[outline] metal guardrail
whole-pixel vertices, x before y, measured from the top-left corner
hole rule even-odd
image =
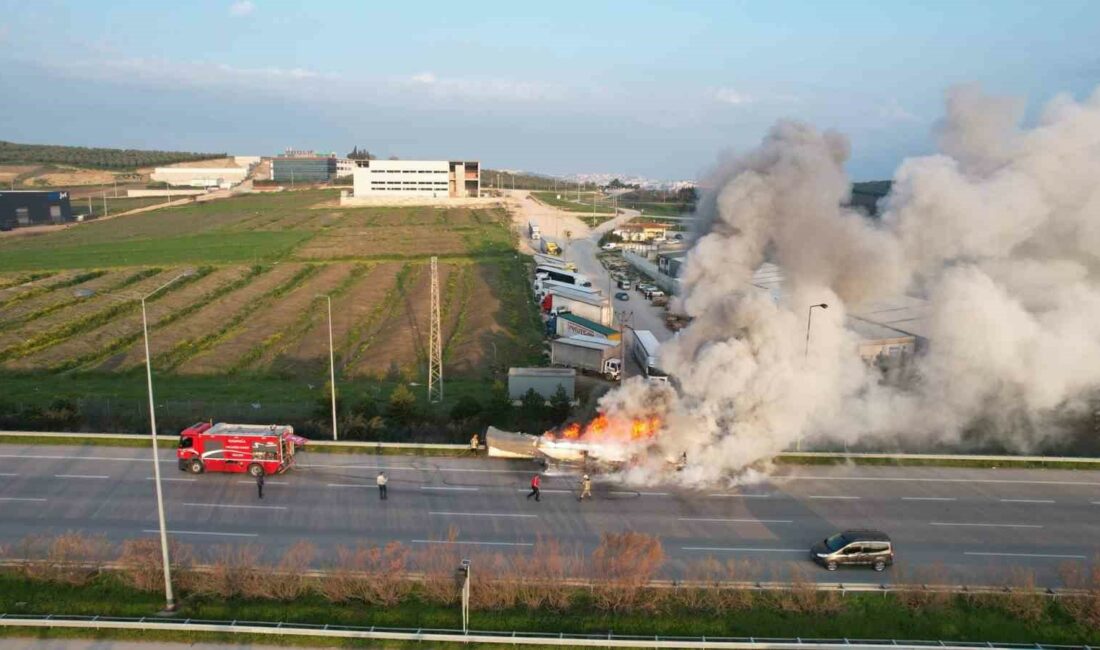
[[[309,440],[309,445],[316,447],[327,447],[411,449],[463,450],[469,449],[469,444],[419,443],[356,441]],[[104,439],[146,441],[151,437],[146,434],[138,434],[63,432],[1,431],[0,437],[53,438],[65,439],[69,438],[93,441],[97,439]],[[179,438],[175,435],[158,434],[157,440],[173,443]]]
[[[780,452],[776,457],[780,459],[815,458],[845,460],[871,459],[905,461],[961,461],[1017,463],[1070,463],[1096,465],[1100,466],[1100,458],[1086,457],[951,454],[881,453],[848,452]],[[385,442],[310,440],[309,445],[317,447],[328,447],[443,450],[460,451],[470,448],[465,444]],[[91,433],[72,432],[0,431],[0,437],[19,437],[70,438],[90,440],[101,439],[113,439],[141,441],[150,439],[147,434]],[[175,441],[177,436],[160,434],[158,440]]]
[[[947,641],[774,638],[734,637],[689,637],[600,634],[579,634],[523,632],[475,631],[464,633],[460,630],[445,629],[366,627],[255,621],[230,621],[141,617],[0,614],[0,626],[16,628],[60,628],[98,630],[112,629],[123,630],[197,632],[276,636],[316,637],[446,643],[581,647],[719,649],[742,650],[813,650],[834,648],[924,650],[931,647],[943,650],[972,650],[979,648],[990,650],[1092,650],[1089,646]]]

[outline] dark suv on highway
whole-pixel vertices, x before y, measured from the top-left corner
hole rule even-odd
[[[894,553],[891,539],[883,532],[872,530],[848,530],[829,537],[815,544],[811,549],[811,558],[831,572],[844,565],[863,565],[872,567],[876,571],[882,571],[894,562]]]

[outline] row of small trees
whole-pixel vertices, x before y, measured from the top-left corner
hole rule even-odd
[[[0,164],[57,164],[100,169],[127,169],[227,157],[225,153],[200,153],[169,151],[78,147],[51,145],[20,144],[11,142],[0,141]]]

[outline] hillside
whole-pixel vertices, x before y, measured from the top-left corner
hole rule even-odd
[[[99,169],[125,170],[183,162],[220,158],[226,157],[226,153],[203,153],[149,150],[95,148],[54,145],[22,144],[4,141],[0,141],[0,164],[22,165],[33,164],[50,164]]]

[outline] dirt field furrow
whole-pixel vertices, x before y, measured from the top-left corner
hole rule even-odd
[[[287,336],[268,348],[255,367],[277,372],[281,375],[294,374],[316,374],[317,368],[328,365],[328,319],[326,305],[320,298],[318,312],[309,312],[309,319],[299,319],[292,336]],[[338,352],[341,344],[346,338],[352,323],[355,295],[374,272],[370,264],[352,264],[352,270],[330,294],[332,299],[333,343]]]
[[[81,276],[88,272],[79,270],[67,270],[59,272],[25,273],[12,274],[11,284],[0,290],[0,315],[7,314],[11,309],[25,301],[34,300],[41,296],[47,295],[53,292],[61,291]],[[25,277],[27,281],[20,281]]]
[[[70,319],[70,314],[81,313],[89,309],[94,309],[108,299],[103,292],[141,270],[136,268],[111,271],[97,278],[72,286],[56,289],[14,304],[0,311],[0,347],[7,345],[11,336],[24,337],[30,332],[40,331]],[[90,290],[92,294],[84,294]]]
[[[466,311],[461,326],[450,339],[445,356],[448,366],[454,372],[467,372],[482,366],[486,358],[487,350],[491,355],[492,339],[507,333],[496,319],[502,305],[494,293],[493,285],[499,281],[500,266],[493,264],[481,264],[470,268],[473,275],[468,301],[471,307]]]
[[[87,303],[78,313],[70,313],[66,320],[50,327],[27,329],[26,334],[19,342],[34,347],[30,350],[24,348],[6,361],[4,367],[11,368],[20,367],[35,368],[39,365],[22,366],[22,360],[32,356],[38,356],[49,350],[70,340],[83,338],[87,330],[92,330],[103,324],[102,316],[116,310],[120,310],[115,320],[132,309],[124,305],[132,304],[135,298],[145,294],[171,279],[171,270],[163,271],[127,286],[124,293],[105,296],[103,300]]]
[[[279,265],[258,275],[247,284],[218,298],[184,318],[158,330],[150,336],[150,350],[154,360],[173,349],[180,341],[193,341],[219,329],[222,322],[231,318],[251,300],[271,290],[293,275],[299,269],[294,265]],[[144,351],[139,341],[126,351],[115,367],[121,370],[131,368],[144,363]],[[234,267],[243,276],[248,272],[247,267]]]
[[[386,297],[395,289],[395,285],[405,265],[401,263],[388,262],[372,266],[366,277],[361,280],[333,305],[333,336],[338,373],[343,372],[348,365],[356,360],[360,347],[376,332],[379,325],[384,321],[389,309]],[[283,358],[276,361],[275,370],[285,364],[296,363],[303,359],[321,357],[327,351],[316,335],[308,335],[302,338],[302,345],[286,353]]]
[[[74,361],[89,360],[118,347],[118,352],[112,356],[116,364],[124,357],[127,347],[120,347],[123,342],[135,340],[131,345],[140,345],[141,321],[140,310],[134,309],[107,323],[84,332],[65,342],[12,362],[9,367],[20,369],[69,365]],[[147,303],[151,340],[157,336],[156,327],[158,323],[171,316],[174,311],[185,308],[217,287],[228,283],[240,273],[239,269],[228,268],[215,271],[193,282],[181,285],[178,290],[169,290],[162,296]],[[173,277],[178,269],[171,269],[160,274],[162,284]],[[99,369],[110,370],[113,366],[108,359]]]
[[[435,255],[462,254],[468,252],[461,233],[453,233],[436,226],[401,226],[389,228],[340,229],[336,231],[327,231],[307,242],[295,251],[295,256],[301,259],[339,259],[353,257],[424,256],[426,250]]]
[[[265,305],[235,328],[234,332],[205,351],[189,359],[177,368],[181,374],[204,374],[219,373],[246,368],[251,362],[250,356],[257,347],[270,343],[271,339],[293,324],[299,316],[309,310],[320,313],[320,302],[315,296],[331,291],[351,270],[351,265],[334,265],[322,266],[311,276],[273,303]]]
[[[389,316],[379,327],[377,333],[369,343],[361,357],[351,370],[351,375],[366,376],[377,376],[386,374],[393,365],[403,372],[409,370],[416,372],[422,359],[426,359],[429,332],[430,296],[430,274],[428,264],[422,264],[415,270],[416,274],[397,294]],[[440,265],[440,288],[446,287],[448,274],[453,271],[453,267]]]

